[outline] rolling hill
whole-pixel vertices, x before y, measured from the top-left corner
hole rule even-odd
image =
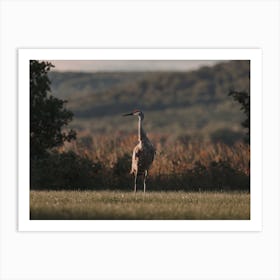
[[[171,133],[175,135],[188,135],[209,138],[219,134],[225,137],[241,137],[243,132],[240,123],[244,117],[240,109],[240,105],[235,102],[228,96],[229,90],[245,91],[250,92],[250,61],[228,61],[209,67],[203,67],[198,70],[185,72],[106,72],[94,73],[62,72],[50,71],[49,76],[52,83],[51,88],[52,94],[60,98],[68,100],[67,107],[74,112],[74,119],[70,126],[78,130],[86,130],[93,134],[100,133],[127,132],[136,130],[136,120],[121,117],[122,113],[138,108],[145,112],[145,130],[157,133]]]

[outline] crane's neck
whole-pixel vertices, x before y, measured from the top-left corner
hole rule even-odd
[[[146,134],[142,126],[142,120],[140,116],[138,118],[138,141],[142,141],[147,138]]]

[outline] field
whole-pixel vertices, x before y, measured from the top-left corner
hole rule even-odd
[[[147,192],[145,195],[142,191],[137,193],[118,191],[38,191],[32,190],[30,194],[30,218],[36,220],[160,220],[164,219],[175,220],[181,220],[185,219],[194,220],[245,220],[250,219],[250,194],[246,192],[185,192],[181,191],[177,192]]]
[[[50,77],[53,96],[67,100],[65,107],[73,112],[73,123],[62,122],[61,133],[55,136],[50,132],[58,130],[52,128],[53,121],[52,110],[44,112],[40,106],[34,110],[34,133],[32,132],[30,171],[31,204],[30,209],[32,219],[250,219],[250,142],[248,141],[249,125],[248,107],[250,87],[250,61],[230,61],[211,67],[204,67],[196,71],[184,72],[145,72],[71,73],[53,73]],[[147,178],[147,192],[145,196],[140,192],[135,195],[131,192],[134,178],[130,173],[132,151],[138,141],[137,133],[138,125],[138,118],[123,118],[122,114],[138,108],[145,112],[143,126],[156,151],[155,157]],[[235,98],[229,95],[233,90],[245,94],[246,108]],[[76,140],[68,141],[74,135],[69,129],[76,130]],[[45,128],[40,122],[46,121]]]

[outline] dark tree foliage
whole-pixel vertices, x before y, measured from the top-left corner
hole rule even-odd
[[[59,99],[49,94],[51,82],[48,77],[48,73],[53,65],[48,62],[32,60],[30,62],[30,150],[31,158],[39,158],[46,155],[47,151],[51,149],[62,145],[66,141],[70,141],[76,138],[76,132],[72,130],[66,132],[62,129],[72,120],[73,114],[72,112],[64,108],[64,105],[67,101]]]
[[[248,143],[250,143],[250,94],[244,91],[238,92],[240,91],[230,91],[229,96],[232,96],[234,100],[240,103],[241,105],[241,111],[243,111],[246,117],[244,121],[242,122],[242,126],[247,129],[247,131],[245,141]]]

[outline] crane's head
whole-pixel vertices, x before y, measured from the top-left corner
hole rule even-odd
[[[132,112],[130,113],[123,114],[123,116],[137,116],[143,120],[144,119],[144,115],[143,112],[137,109]]]

